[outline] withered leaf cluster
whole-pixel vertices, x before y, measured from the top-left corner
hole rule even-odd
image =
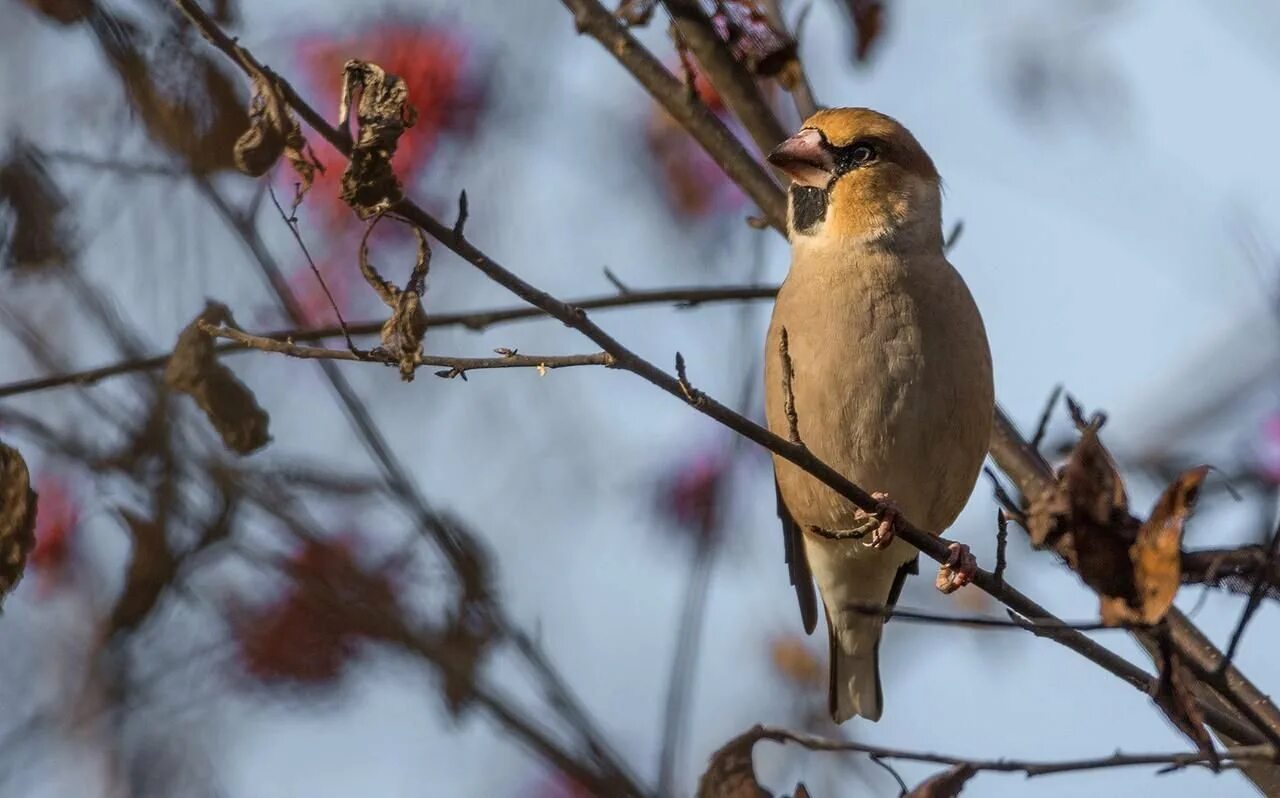
[[[797,45],[793,38],[773,24],[755,0],[715,0],[711,21],[721,39],[728,45],[736,60],[743,64],[754,74],[761,77],[778,77],[788,68],[796,65]]]
[[[69,203],[59,187],[46,170],[42,156],[37,150],[21,140],[11,142],[7,158],[0,165],[0,252],[7,267],[24,272],[32,272],[66,264],[72,254],[68,242],[71,237],[65,217]]]
[[[1124,485],[1114,460],[1099,441],[1097,424],[1086,425],[1054,488],[1032,500],[1027,516],[1029,534],[1034,545],[1053,547],[1063,554],[1090,587],[1099,593],[1101,619],[1108,625],[1157,624],[1168,612],[1181,581],[1181,543],[1183,530],[1208,469],[1204,465],[1181,474],[1163,493],[1146,522],[1140,524],[1130,513]]]
[[[340,127],[347,127],[352,101],[356,101],[357,131],[349,162],[341,180],[341,197],[364,220],[391,208],[403,198],[402,189],[391,165],[400,137],[416,120],[416,111],[408,103],[408,89],[403,80],[372,63],[353,59],[345,64],[338,123]]]
[[[236,167],[245,174],[256,177],[263,175],[273,167],[283,153],[301,178],[297,193],[298,199],[310,188],[317,170],[322,168],[313,154],[309,153],[307,143],[281,94],[276,76],[268,70],[260,70],[247,60],[245,64],[252,76],[252,98],[249,111],[250,126],[236,141],[233,152]]]
[[[414,227],[418,242],[417,260],[403,290],[390,281],[384,280],[368,259],[368,241],[371,232],[382,217],[378,216],[367,228],[362,239],[359,252],[359,264],[362,275],[379,297],[391,309],[391,315],[380,330],[381,346],[373,350],[373,354],[395,361],[399,367],[402,379],[407,382],[413,380],[415,370],[421,358],[423,336],[426,330],[427,320],[421,302],[430,261],[430,249],[421,230]]]
[[[251,391],[226,367],[217,360],[213,339],[201,329],[201,324],[235,326],[230,311],[225,305],[210,301],[202,312],[181,333],[166,367],[165,381],[170,388],[191,396],[208,418],[228,448],[240,454],[249,454],[270,442],[267,413],[260,407]]]
[[[0,442],[0,602],[15,587],[22,577],[29,554],[34,545],[34,530],[37,507],[37,495],[31,487],[29,473],[24,460],[17,450]]]

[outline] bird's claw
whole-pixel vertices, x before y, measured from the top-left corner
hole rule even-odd
[[[949,594],[970,583],[977,570],[977,563],[968,546],[961,543],[950,543],[948,561],[940,566],[935,584],[938,590],[945,594]]]
[[[874,492],[871,497],[877,501],[877,511],[873,514],[858,509],[857,516],[861,519],[874,519],[878,522],[869,539],[864,541],[864,545],[878,549],[885,549],[892,543],[895,537],[895,530],[900,514],[900,508],[890,499],[888,494],[883,492]]]

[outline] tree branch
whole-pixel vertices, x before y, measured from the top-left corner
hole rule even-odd
[[[612,365],[612,357],[605,352],[577,355],[523,355],[512,351],[494,358],[477,358],[422,355],[418,360],[419,365],[445,367],[446,371],[437,373],[443,377],[461,376],[472,370],[511,368],[535,368],[539,370],[592,365],[608,367]],[[200,328],[208,335],[234,341],[242,347],[278,353],[301,359],[323,359],[362,362],[376,362],[391,366],[398,365],[398,359],[375,352],[357,352],[304,346],[255,335],[233,328],[202,323]]]

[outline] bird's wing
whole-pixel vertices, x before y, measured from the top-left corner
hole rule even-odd
[[[777,497],[777,514],[781,522],[784,536],[785,558],[788,568],[791,583],[795,589],[800,608],[803,624],[807,634],[811,634],[816,627],[817,615],[817,604],[814,584],[805,551],[802,530],[791,515],[784,502],[775,476],[775,489]]]

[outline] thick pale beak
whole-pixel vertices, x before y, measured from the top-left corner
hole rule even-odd
[[[801,131],[784,141],[769,154],[768,161],[786,173],[798,184],[822,188],[826,188],[834,174],[834,160],[823,145],[823,140],[819,131],[809,128]]]

